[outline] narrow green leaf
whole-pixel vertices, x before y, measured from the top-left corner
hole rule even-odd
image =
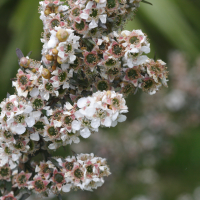
[[[145,0],[140,1],[142,2],[150,5],[154,5],[153,4]]]
[[[18,200],[23,200],[27,199],[30,195],[29,193],[24,193],[26,194],[23,194],[21,198]]]

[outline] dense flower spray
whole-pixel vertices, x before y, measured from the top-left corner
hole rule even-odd
[[[1,200],[14,199],[24,200],[33,192],[45,197],[55,193],[61,199],[62,192],[68,192],[72,189],[79,189],[92,191],[104,183],[103,177],[111,174],[105,159],[89,154],[78,154],[64,158],[52,157],[49,151],[70,144],[80,142],[80,137],[87,138],[101,127],[114,127],[119,122],[125,121],[128,108],[124,98],[140,89],[150,94],[154,94],[162,85],[167,86],[167,75],[166,64],[160,60],[154,61],[145,55],[150,52],[150,45],[145,34],[141,30],[125,31],[120,32],[127,18],[133,14],[143,0],[100,0],[88,1],[82,0],[62,2],[62,1],[45,0],[40,2],[39,13],[44,25],[44,30],[41,41],[43,45],[41,61],[36,61],[26,56],[18,49],[16,51],[19,61],[20,68],[13,82],[13,86],[16,91],[14,95],[9,95],[0,105],[1,110],[0,119],[1,134],[0,139],[0,185]],[[38,163],[31,159],[37,154],[42,154],[45,159]]]

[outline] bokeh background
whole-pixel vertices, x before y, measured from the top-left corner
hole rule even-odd
[[[78,145],[73,145],[67,148],[65,152],[61,149],[52,153],[55,155],[66,156],[71,154],[71,149],[78,153],[88,153],[93,152],[98,156],[106,157],[112,172],[111,176],[107,178],[105,184],[95,192],[77,191],[71,192],[62,199],[86,200],[200,200],[200,79],[200,4],[200,0],[149,0],[154,6],[142,3],[134,19],[127,22],[126,29],[141,29],[147,34],[151,44],[151,52],[149,57],[157,57],[167,62],[169,70],[169,88],[163,89],[156,94],[152,96],[139,92],[135,95],[130,96],[127,100],[129,110],[127,122],[121,124],[115,128],[111,129],[103,129],[86,140],[82,140]],[[15,76],[18,68],[17,56],[15,54],[15,49],[20,48],[26,56],[30,50],[32,53],[31,58],[40,60],[40,55],[42,46],[40,39],[42,28],[42,23],[39,19],[38,8],[39,0],[0,0],[0,99],[3,100],[7,92],[14,93],[10,79]],[[38,199],[37,196],[31,199]]]

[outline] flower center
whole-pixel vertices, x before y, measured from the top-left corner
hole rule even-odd
[[[129,69],[127,73],[128,78],[131,79],[137,79],[138,78],[138,74],[137,70],[133,69]]]
[[[65,72],[61,72],[63,73],[60,73],[58,77],[60,82],[61,82],[65,81],[67,77],[67,73]]]
[[[107,82],[102,80],[103,81],[99,81],[97,85],[98,90],[103,91],[103,90],[107,90],[109,87]]]
[[[5,147],[4,152],[9,155],[13,152],[7,147]]]
[[[35,130],[43,130],[45,125],[44,122],[40,121],[39,121],[33,126],[37,129]]]
[[[96,9],[92,9],[92,14],[91,12],[90,17],[96,17],[98,14],[98,10]]]
[[[80,180],[83,176],[83,172],[79,169],[76,169],[74,172],[75,177],[79,178]]]
[[[14,146],[15,148],[19,150],[22,150],[24,146],[22,142],[21,141],[17,141],[16,145],[15,143]]]
[[[36,189],[38,190],[42,190],[46,187],[45,186],[42,180],[38,180],[34,182],[36,183],[34,184]]]
[[[27,180],[26,176],[24,175],[20,175],[18,178],[19,185],[20,184],[25,184]]]
[[[149,89],[153,86],[153,82],[150,78],[149,80],[145,81],[144,87],[145,89]]]
[[[9,175],[10,173],[10,171],[8,167],[3,167],[1,168],[0,169],[0,175],[3,177],[5,177]]]
[[[25,117],[22,115],[18,115],[14,117],[15,121],[18,123],[24,123],[25,121]]]
[[[56,26],[58,27],[60,23],[59,20],[55,19],[54,18],[51,22],[52,29],[53,28]]]
[[[42,100],[38,98],[39,99],[35,99],[33,102],[33,108],[37,110],[42,108],[43,106],[43,101]]]
[[[66,116],[64,119],[64,123],[67,125],[71,125],[72,119],[70,116]]]
[[[112,98],[112,103],[115,107],[119,107],[120,104],[119,99],[115,98],[113,100]]]
[[[87,171],[88,173],[92,173],[93,171],[93,166],[91,165],[87,167]]]
[[[53,127],[49,127],[51,128],[48,128],[48,132],[49,136],[57,136],[58,135],[58,131]]]
[[[28,82],[28,78],[24,75],[19,78],[19,82],[23,85],[26,85]]]
[[[64,179],[63,175],[62,175],[58,173],[54,175],[56,176],[54,177],[56,182],[58,183],[62,183]]]
[[[116,61],[112,59],[108,59],[110,60],[106,61],[105,65],[110,66],[114,66],[116,63]]]
[[[80,9],[78,8],[76,8],[72,10],[73,17],[74,16],[79,16],[80,14]]]
[[[9,111],[11,111],[12,110],[14,106],[12,102],[8,102],[6,105],[6,109]]]
[[[12,133],[9,131],[4,131],[4,133],[3,134],[6,139],[10,139],[12,137]]]
[[[83,20],[79,23],[75,23],[75,26],[77,30],[81,31],[85,28],[85,24]]]
[[[131,44],[138,43],[139,41],[138,37],[136,36],[134,36],[130,38],[129,41]]]
[[[45,87],[47,91],[52,91],[53,89],[53,85],[50,83],[46,83]]]
[[[114,8],[116,5],[116,1],[114,0],[107,0],[107,6],[110,10],[110,8]]]
[[[65,166],[66,169],[70,171],[72,170],[74,165],[73,162],[68,162]]]
[[[120,55],[121,54],[123,49],[122,48],[120,45],[116,44],[113,46],[113,53],[116,55]]]
[[[97,60],[97,58],[95,54],[91,53],[87,55],[86,58],[87,62],[90,64],[96,64]]]

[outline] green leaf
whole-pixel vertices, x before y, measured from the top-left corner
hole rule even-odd
[[[140,1],[142,2],[150,5],[154,5],[153,4],[145,0]]]
[[[62,200],[62,197],[60,193],[57,197],[58,197],[58,200]]]
[[[23,194],[21,198],[18,200],[23,200],[27,199],[30,195],[29,193],[24,193],[26,194]]]
[[[12,187],[12,182],[6,182],[5,187],[6,185],[6,189],[9,193],[11,191]]]
[[[92,45],[96,46],[96,44],[92,39],[88,39],[88,43],[89,41]]]

